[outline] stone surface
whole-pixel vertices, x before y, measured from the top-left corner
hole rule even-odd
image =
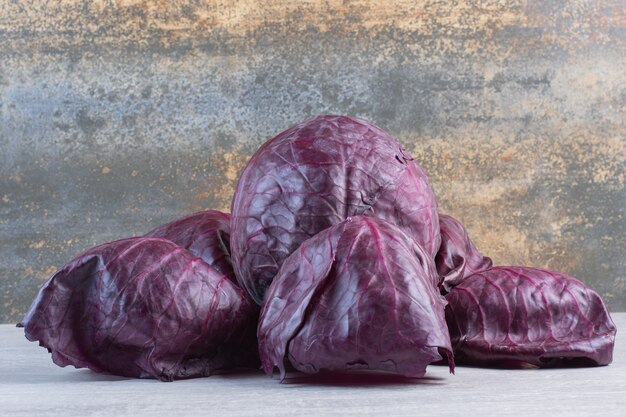
[[[558,369],[530,369],[506,370],[457,367],[455,375],[450,375],[447,366],[429,366],[425,380],[405,379],[388,375],[376,377],[363,375],[314,377],[291,373],[284,383],[255,371],[168,383],[155,380],[130,379],[94,373],[85,369],[59,368],[53,364],[46,350],[24,339],[22,330],[9,325],[0,325],[0,409],[3,415],[15,417],[43,415],[48,416],[169,416],[174,415],[197,416],[215,415],[224,416],[368,416],[496,416],[562,416],[567,417],[590,416],[623,417],[626,404],[626,344],[618,335],[613,364],[603,367]],[[617,313],[612,316],[619,330],[626,326],[626,313]]]
[[[364,1],[289,2],[284,0],[223,2],[195,0],[150,2],[141,0],[30,2],[19,0],[0,3],[0,322],[16,322],[24,313],[40,285],[62,264],[97,243],[141,233],[176,217],[205,208],[228,210],[236,178],[250,155],[265,139],[316,113],[346,114],[367,119],[395,135],[429,173],[442,210],[464,221],[479,249],[499,264],[525,264],[557,269],[580,278],[603,295],[612,310],[626,310],[625,236],[626,118],[626,21],[621,1],[548,0],[543,2],[485,1],[368,2]]]

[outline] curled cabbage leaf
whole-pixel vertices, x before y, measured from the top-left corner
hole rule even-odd
[[[231,250],[233,265],[237,278],[259,305],[263,302],[265,292],[284,261],[305,240],[350,216],[366,215],[383,219],[397,226],[424,248],[427,254],[434,257],[440,244],[437,208],[434,195],[426,174],[394,138],[379,128],[367,122],[346,116],[318,116],[294,126],[263,144],[250,160],[238,181],[231,208]]]
[[[131,377],[151,377],[167,381],[209,375],[218,370],[258,364],[255,333],[259,309],[238,286],[201,259],[192,255],[185,249],[167,240],[141,237],[125,239],[101,245],[89,250],[70,262],[52,276],[41,289],[25,317],[18,326],[24,327],[27,339],[37,341],[51,352],[54,363],[60,366],[86,367],[96,371]]]
[[[338,372],[355,369],[381,370],[412,377],[423,377],[427,364],[446,358],[453,371],[450,341],[444,314],[445,303],[436,286],[438,278],[431,258],[423,249],[396,227],[382,220],[358,215],[329,228],[307,240],[286,260],[272,284],[261,312],[258,332],[259,348],[263,369],[270,375],[277,366],[283,379],[289,364],[304,373],[316,373],[322,370]]]
[[[435,262],[441,281],[441,285],[444,291],[448,291],[453,287],[461,282],[467,277],[477,272],[490,268],[492,265],[492,260],[488,257],[483,256],[477,249],[469,237],[466,229],[459,221],[448,215],[439,214],[439,219],[441,238],[441,245],[435,258]]]
[[[206,210],[191,214],[158,227],[144,235],[145,237],[164,238],[186,249],[192,254],[202,259],[221,273],[229,277],[231,281],[236,282],[230,256],[230,215],[216,210]]]
[[[608,365],[612,360],[616,328],[600,296],[578,280],[564,274],[531,267],[493,267],[466,278],[446,295],[449,304],[446,311],[456,362],[463,364],[519,366],[523,363],[541,367],[571,365]]]

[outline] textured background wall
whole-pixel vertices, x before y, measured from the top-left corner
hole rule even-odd
[[[140,233],[183,214],[206,208],[228,210],[234,184],[246,160],[263,141],[302,119],[321,113],[349,114],[372,121],[395,135],[429,172],[441,209],[464,221],[478,246],[500,264],[528,264],[558,269],[580,277],[603,295],[613,310],[626,310],[626,222],[624,218],[626,162],[626,21],[623,1],[399,1],[179,1],[110,0],[93,2],[16,0],[0,4],[0,322],[15,322],[24,313],[42,283],[61,265],[94,244]]]

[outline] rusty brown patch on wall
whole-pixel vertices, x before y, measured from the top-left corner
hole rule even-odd
[[[482,2],[465,1],[445,2],[436,1],[418,2],[407,0],[388,2],[338,0],[321,2],[267,1],[187,1],[181,2],[124,0],[83,2],[66,0],[59,2],[31,5],[25,2],[6,2],[0,5],[0,30],[6,38],[3,48],[16,53],[31,53],[35,51],[63,53],[77,53],[69,49],[80,47],[86,52],[102,47],[138,50],[157,48],[174,51],[185,45],[189,48],[202,45],[223,50],[260,43],[293,41],[304,36],[308,39],[328,33],[361,39],[405,37],[409,34],[425,43],[429,42],[438,53],[452,50],[466,54],[496,54],[505,60],[508,55],[531,52],[529,48],[562,48],[570,51],[617,41],[611,32],[626,28],[623,6],[619,1],[595,2],[584,1],[523,3],[506,1]]]

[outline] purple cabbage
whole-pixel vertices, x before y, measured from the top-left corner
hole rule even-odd
[[[94,371],[132,377],[151,377],[167,381],[209,375],[219,370],[237,367],[258,365],[255,333],[259,309],[241,289],[211,266],[185,249],[167,240],[141,237],[120,240],[95,247],[76,258],[52,276],[42,288],[21,324],[29,341],[37,341],[51,352],[54,363],[60,366],[88,367]]]
[[[439,214],[439,219],[441,238],[441,245],[435,258],[435,262],[438,273],[441,279],[441,285],[444,291],[450,291],[450,289],[461,282],[467,277],[477,272],[490,268],[492,265],[492,260],[488,257],[481,255],[469,237],[466,229],[459,221],[448,215]]]
[[[252,157],[238,181],[231,209],[231,250],[233,265],[237,278],[257,303],[261,304],[267,289],[284,261],[305,240],[351,216],[366,215],[383,219],[397,226],[424,248],[429,256],[434,257],[440,243],[437,204],[426,174],[394,138],[379,128],[367,122],[346,116],[318,116],[294,126],[265,143]]]
[[[436,288],[437,274],[430,255],[398,228],[382,220],[364,216],[356,216],[329,228],[302,243],[298,250],[286,259],[271,286],[261,314],[258,331],[259,347],[263,368],[270,375],[277,366],[283,379],[289,364],[298,370],[307,373],[360,369],[381,370],[413,377],[423,377],[427,365],[445,357],[453,371],[450,341],[444,314],[445,301]]]
[[[229,277],[231,281],[236,282],[230,256],[230,215],[216,210],[205,210],[178,219],[158,227],[144,235],[145,237],[164,238],[186,249],[193,255],[201,258],[219,272]]]
[[[68,263],[45,283],[20,325],[29,339],[50,350],[54,363],[125,376],[157,378],[165,381],[203,376],[238,367],[261,367],[270,375],[277,367],[283,379],[288,368],[307,373],[361,369],[386,371],[412,377],[422,377],[430,363],[442,361],[454,370],[453,353],[461,364],[496,366],[606,365],[611,363],[616,329],[600,296],[576,279],[563,274],[530,267],[492,267],[492,260],[478,252],[461,223],[449,216],[437,214],[437,204],[426,174],[393,137],[370,123],[346,116],[318,116],[294,126],[265,143],[253,156],[240,177],[231,206],[232,216],[215,210],[201,211],[163,225],[140,237],[120,240],[95,247]]]
[[[446,310],[446,316],[454,349],[455,359],[458,363],[481,365],[512,365],[529,364],[537,366],[592,365],[606,365],[611,362],[616,329],[600,296],[575,278],[556,272],[527,267],[494,267],[468,277],[452,289],[446,297],[449,304]]]

